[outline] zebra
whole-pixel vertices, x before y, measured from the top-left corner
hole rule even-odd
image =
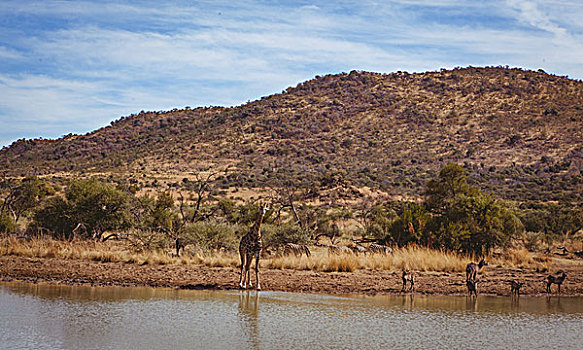
[[[346,247],[348,246],[329,245],[328,247],[329,253],[336,254],[342,254],[342,253],[346,254],[350,254],[351,252],[350,248]]]
[[[372,254],[378,253],[379,254],[386,254],[384,255],[390,254],[392,253],[392,249],[390,247],[373,243],[368,247],[368,251]]]
[[[284,246],[283,250],[283,254],[286,255],[290,255],[292,254],[296,256],[301,257],[304,253],[308,259],[311,255],[311,253],[309,249],[306,245],[302,245],[291,243],[286,243]]]
[[[359,253],[365,254],[367,251],[368,250],[364,247],[360,245],[357,245],[349,247],[355,255],[356,254],[361,254]]]

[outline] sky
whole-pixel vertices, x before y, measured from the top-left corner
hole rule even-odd
[[[583,79],[583,3],[579,0],[477,0],[455,1],[451,0],[263,1],[53,1],[1,0],[0,5],[0,148],[22,138],[57,138],[70,133],[83,134],[107,125],[112,121],[134,113],[213,105],[232,106],[279,92],[315,76],[360,70],[388,73],[398,71],[421,72],[470,66],[506,66],[537,70],[578,79]]]

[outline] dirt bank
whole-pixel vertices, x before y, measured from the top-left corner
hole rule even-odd
[[[194,289],[205,289],[228,290],[237,289],[239,270],[232,268],[212,268],[204,266],[169,265],[142,265],[122,263],[106,263],[84,260],[40,259],[11,256],[1,256],[0,261],[0,280],[74,285],[117,286],[143,286]],[[262,290],[335,294],[388,294],[399,293],[401,288],[401,278],[399,272],[359,270],[355,272],[337,273],[285,270],[263,269],[261,273]],[[490,266],[480,275],[479,294],[502,295],[509,295],[510,289],[508,281],[512,279],[519,279],[526,282],[520,294],[531,295],[543,294],[545,290],[545,281],[548,274],[526,269],[512,269]],[[466,293],[465,274],[459,273],[417,272],[415,293],[453,295]],[[562,295],[583,295],[583,265],[566,264],[553,267],[553,271],[564,270],[568,276],[562,288]],[[556,291],[555,284],[552,291]]]

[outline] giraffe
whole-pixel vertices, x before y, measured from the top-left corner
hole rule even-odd
[[[247,282],[251,288],[252,287],[250,266],[253,258],[255,258],[255,267],[257,290],[260,290],[259,274],[258,272],[260,256],[262,247],[260,227],[264,217],[269,208],[266,205],[260,204],[260,213],[258,219],[247,234],[240,240],[239,250],[241,262],[241,272],[239,286],[243,289],[247,289]]]

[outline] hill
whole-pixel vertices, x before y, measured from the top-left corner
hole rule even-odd
[[[230,168],[229,175],[216,177],[222,188],[258,188],[292,183],[314,190],[321,198],[327,189],[348,189],[347,196],[359,196],[365,188],[381,191],[390,196],[414,197],[423,193],[425,183],[444,165],[451,161],[461,164],[468,170],[469,182],[507,199],[523,201],[538,200],[583,201],[583,82],[539,72],[497,67],[481,68],[470,67],[415,74],[403,72],[384,74],[355,71],[315,78],[276,94],[236,107],[212,107],[141,113],[121,118],[108,126],[84,135],[69,135],[57,140],[20,140],[0,151],[0,166],[10,175],[66,173],[70,175],[114,172],[145,186],[154,174],[174,174],[178,178],[202,171]]]

